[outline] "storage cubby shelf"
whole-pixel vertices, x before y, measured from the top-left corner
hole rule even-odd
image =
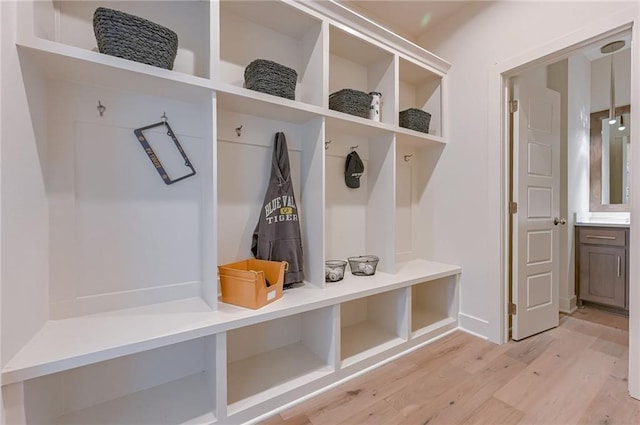
[[[157,304],[59,320],[49,320],[44,326],[16,356],[3,368],[2,381],[4,385],[54,373],[180,342],[207,334],[198,332],[210,325],[213,311],[202,299],[195,298]]]
[[[212,402],[214,398],[209,389],[206,376],[204,372],[157,386],[61,416],[56,423],[62,425],[85,425],[91,423],[101,424],[112,423],[164,424],[172,423],[189,424],[211,424],[217,420],[212,412]]]
[[[301,386],[306,383],[320,378],[333,372],[332,368],[324,363],[300,342],[293,344],[230,363],[227,370],[228,377],[228,406],[229,414],[233,414],[271,398]]]
[[[404,342],[405,341],[389,331],[368,321],[355,324],[341,329],[342,343],[342,348],[341,353],[344,360],[342,364],[344,367],[370,357],[375,354],[383,352]]]
[[[297,124],[305,123],[311,119],[321,116],[326,112],[323,109],[317,106],[254,91],[224,83],[215,83],[214,87],[217,93],[218,104],[219,108],[229,110],[234,112]]]
[[[180,100],[197,101],[204,99],[211,94],[212,86],[211,81],[207,79],[103,54],[43,39],[34,38],[27,40],[23,40],[17,45],[22,58],[44,72],[49,78],[124,90],[129,90],[157,96],[160,92],[164,96]]]
[[[440,137],[319,107],[314,105],[273,96],[229,84],[156,67],[42,39],[33,38],[17,44],[22,57],[43,71],[48,78],[131,91],[154,95],[160,93],[164,96],[180,100],[193,101],[204,101],[215,90],[220,108],[242,113],[299,124],[319,116],[325,116],[339,128],[349,128],[351,133],[369,136],[386,132],[394,132],[405,140],[419,145],[426,143],[446,144],[445,140]]]
[[[435,329],[454,323],[455,323],[456,319],[427,309],[420,309],[414,307],[412,311],[412,328],[414,329],[413,334],[414,337],[428,333]]]
[[[411,146],[420,147],[427,145],[434,145],[445,146],[447,142],[444,138],[435,135],[419,132],[414,130],[408,129],[401,127],[397,127],[395,130],[398,140]]]
[[[343,280],[321,289],[309,284],[286,291],[282,299],[258,310],[251,310],[227,304],[220,303],[217,311],[212,311],[208,305],[200,299],[190,299],[61,320],[50,320],[14,358],[2,369],[2,385],[14,383],[167,345],[221,332],[368,296],[461,273],[461,267],[423,260],[416,260],[398,265],[397,274],[378,272],[373,276],[365,277],[354,276],[347,272]]]
[[[367,118],[363,118],[332,110],[328,110],[326,114],[328,126],[333,130],[354,135],[365,137],[374,137],[383,134],[390,134],[395,130],[394,126],[387,124],[373,121]]]

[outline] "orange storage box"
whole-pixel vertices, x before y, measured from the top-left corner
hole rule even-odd
[[[257,309],[281,298],[283,293],[284,274],[289,264],[285,261],[280,262],[255,259],[252,258],[233,263],[218,266],[220,281],[222,302],[233,304],[253,309]]]

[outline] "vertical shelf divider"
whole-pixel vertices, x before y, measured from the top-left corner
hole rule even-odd
[[[340,310],[342,305],[338,303],[332,306],[331,312],[332,320],[332,330],[333,334],[332,343],[332,351],[329,365],[333,368],[334,371],[338,371],[342,367],[341,362],[341,314]]]
[[[390,62],[378,62],[373,64],[368,70],[368,81],[379,81],[376,90],[382,94],[382,104],[384,107],[386,98],[388,95],[391,99],[395,98],[397,74],[397,62],[395,54]],[[395,109],[390,110],[383,107],[381,110],[381,121],[393,125],[397,122]]]
[[[448,93],[448,78],[446,74],[441,77],[440,93],[441,115],[441,136],[444,140],[448,140],[450,133],[450,121],[445,118],[450,116],[449,110]]]
[[[321,79],[322,83],[321,87],[323,100],[319,103],[324,109],[328,109],[328,102],[330,91],[329,85],[330,63],[330,25],[328,21],[324,20],[321,25],[322,29],[321,40],[322,38],[322,72]]]
[[[304,80],[311,81],[317,82],[306,89],[310,92],[301,94],[300,98],[307,103],[315,105],[323,105],[325,91],[323,82],[325,73],[325,54],[327,43],[325,27],[325,22],[318,26],[318,32],[311,32],[306,33],[301,41],[304,52],[308,52],[309,57],[304,68],[305,70]]]
[[[400,64],[399,57],[396,53],[394,56],[393,65],[394,70],[393,71],[394,78],[393,79],[393,88],[392,95],[385,101],[383,100],[384,109],[386,114],[390,113],[394,116],[392,120],[387,120],[385,121],[395,126],[399,126],[400,96],[400,85],[399,81],[400,71]]]
[[[210,100],[205,108],[204,117],[209,117],[209,124],[205,138],[204,149],[205,153],[204,158],[203,198],[203,204],[201,217],[203,230],[202,239],[203,246],[202,250],[203,256],[201,261],[203,270],[202,288],[201,289],[203,298],[213,310],[217,310],[218,284],[216,261],[212,260],[218,258],[218,247],[216,241],[217,233],[217,181],[216,177],[217,161],[217,145],[216,141],[217,117],[217,101],[215,93],[211,93]]]
[[[399,314],[403,315],[400,319],[399,329],[398,333],[400,337],[406,341],[410,340],[411,338],[412,314],[411,313],[412,291],[411,286],[404,288],[404,293],[400,301],[399,310]]]
[[[303,197],[302,201],[303,225],[302,225],[305,268],[305,280],[318,287],[324,287],[324,242],[325,210],[324,206],[325,194],[325,180],[324,175],[325,171],[324,148],[325,133],[324,118],[318,118],[308,122],[305,126],[302,154],[301,180]]]
[[[219,31],[214,29],[220,28],[220,1],[210,1],[209,5],[210,21],[210,45],[209,68],[209,80],[215,80],[220,74],[220,38]]]
[[[395,192],[396,180],[395,147],[396,142],[394,135],[378,137],[370,143],[369,162],[368,173],[370,196],[370,201],[367,207],[366,242],[368,253],[376,253],[380,259],[377,269],[390,273],[395,273],[395,219]]]
[[[214,363],[215,376],[209,377],[212,394],[214,394],[214,411],[218,421],[227,418],[228,414],[227,405],[227,332],[222,332],[215,335],[215,343],[214,352],[209,351],[209,361]]]

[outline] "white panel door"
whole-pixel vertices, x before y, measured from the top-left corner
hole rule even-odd
[[[512,300],[517,305],[512,324],[512,339],[519,340],[557,326],[559,321],[559,232],[562,226],[558,226],[560,173],[560,94],[548,89],[533,76],[523,76],[514,79],[514,97],[518,102],[518,109],[513,115],[513,198],[518,204],[518,210],[513,217],[513,251]]]

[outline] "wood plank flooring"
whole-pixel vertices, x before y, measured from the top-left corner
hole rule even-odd
[[[519,342],[497,345],[459,331],[405,356],[263,421],[261,425],[352,425],[361,424],[400,425],[499,425],[560,425],[577,424],[610,425],[640,425],[640,402],[628,396],[627,387],[628,361],[628,319],[589,307],[577,311],[571,316],[561,316],[559,327]]]

